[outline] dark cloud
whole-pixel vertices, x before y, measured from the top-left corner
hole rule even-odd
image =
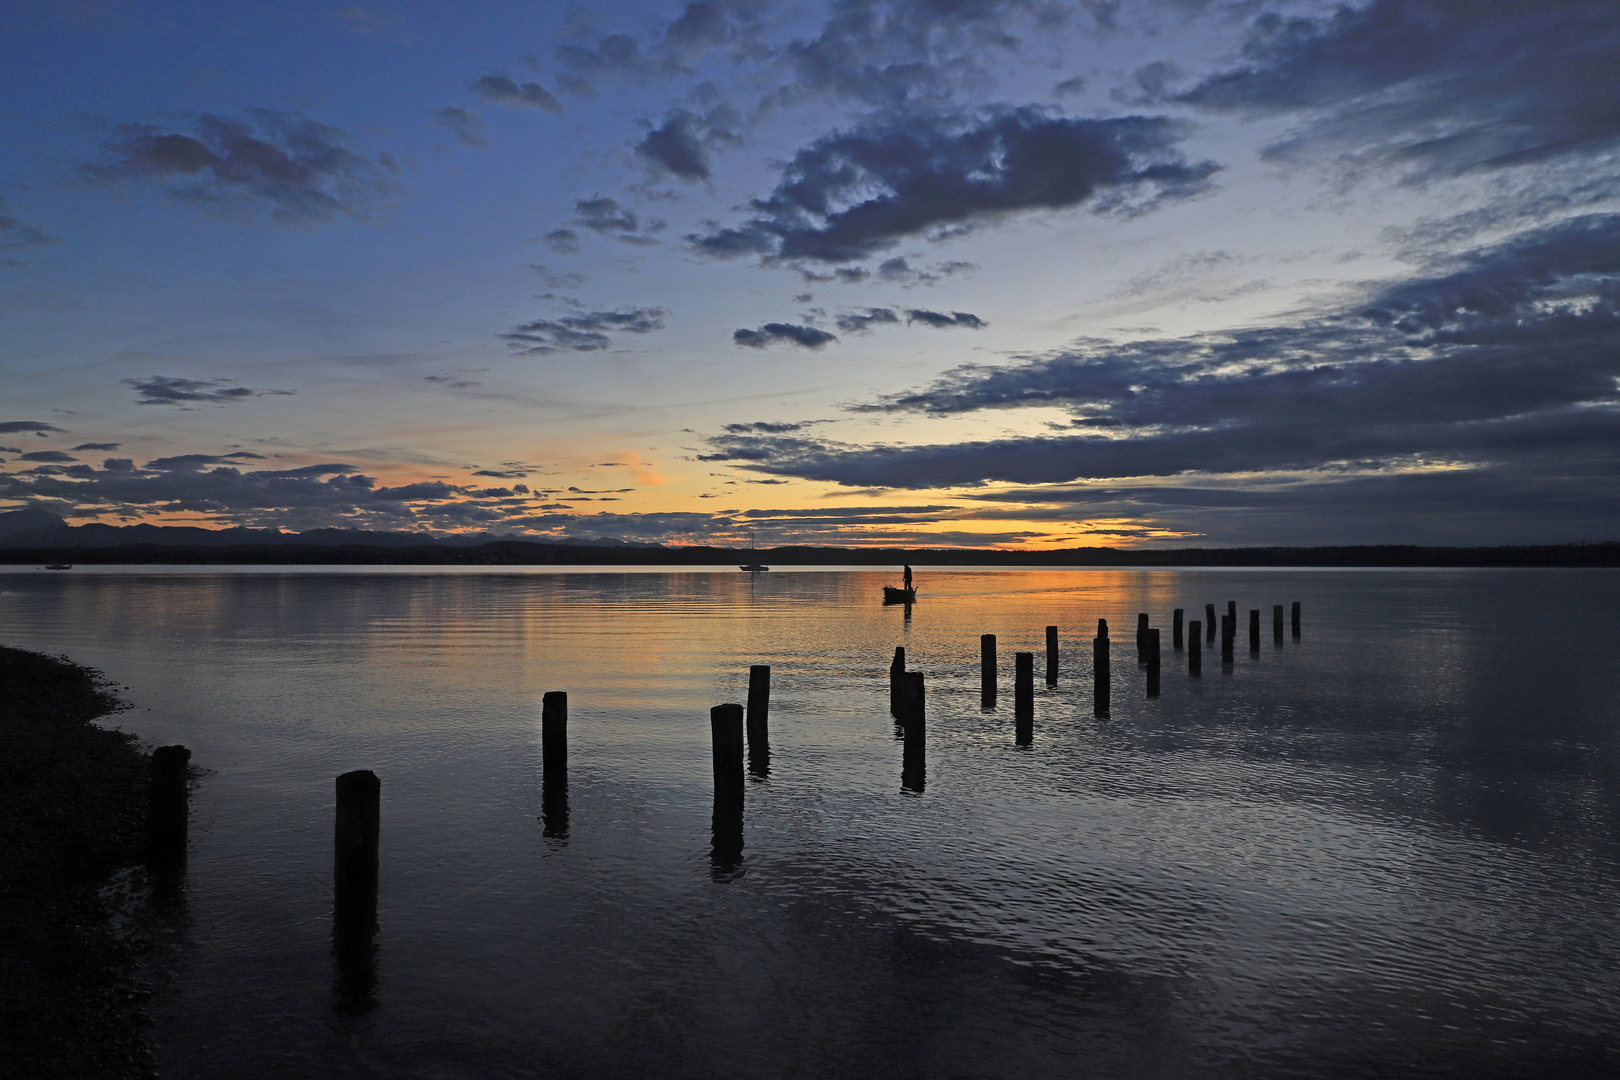
[[[542,280],[547,287],[555,289],[564,288],[576,288],[589,280],[587,275],[575,272],[554,272],[544,264],[531,264],[530,268],[540,275]],[[574,248],[577,252],[577,240]],[[570,237],[575,235],[569,232]]]
[[[961,327],[980,330],[989,324],[972,313],[958,312],[943,313],[921,309],[907,309],[906,314],[907,323],[919,322],[934,328],[944,328]]]
[[[528,473],[522,470],[510,469],[506,470],[477,470],[471,475],[482,476],[500,479],[522,479],[527,477]]]
[[[741,225],[689,237],[695,251],[720,259],[754,254],[787,261],[850,262],[867,258],[912,237],[939,237],[985,225],[1025,211],[1070,209],[1089,203],[1095,212],[1139,212],[1166,200],[1186,198],[1206,190],[1217,165],[1190,162],[1174,147],[1187,130],[1166,118],[1071,119],[1033,108],[1017,108],[966,116],[909,117],[827,136],[796,153],[772,194],[751,204],[756,216]]]
[[[737,328],[732,335],[735,344],[752,348],[761,349],[778,342],[787,342],[804,348],[817,349],[837,339],[835,335],[814,327],[773,322],[765,324],[758,329]]]
[[[162,472],[196,471],[210,465],[235,465],[247,460],[263,460],[263,456],[252,452],[240,451],[222,455],[194,454],[181,455],[155,459],[141,467],[146,470]],[[331,471],[347,471],[351,466],[336,465],[322,467]]]
[[[858,333],[869,332],[872,326],[882,324],[897,324],[900,320],[892,309],[880,307],[870,307],[861,312],[840,314],[837,318],[837,326],[841,331]]]
[[[922,488],[1004,482],[1038,484],[1131,477],[1264,473],[1282,470],[1469,474],[1477,490],[1489,489],[1493,475],[1528,485],[1543,472],[1573,490],[1581,475],[1595,479],[1591,496],[1615,515],[1620,459],[1620,216],[1591,216],[1534,231],[1456,259],[1447,273],[1395,283],[1361,304],[1288,325],[1119,344],[1098,341],[1010,366],[963,366],[924,389],[860,408],[942,415],[1031,406],[1061,407],[1073,416],[1064,433],[932,446],[852,446],[790,433],[725,433],[711,440],[717,452],[703,460],[737,460],[766,472],[861,486]]]
[[[710,149],[741,144],[741,138],[734,129],[738,120],[726,110],[716,110],[702,116],[684,109],[670,111],[661,125],[648,133],[636,146],[636,151],[659,168],[686,181],[708,180],[712,176],[708,153]]]
[[[5,199],[0,198],[0,250],[17,250],[44,246],[57,242],[58,238],[50,235],[37,227],[26,223],[6,212],[7,206]],[[14,265],[11,260],[7,260],[7,264]]]
[[[63,463],[74,462],[78,459],[67,453],[60,451],[48,450],[21,454],[20,458],[24,461],[50,463]]]
[[[1084,77],[1075,76],[1056,83],[1051,91],[1054,96],[1060,97],[1079,93],[1085,86]]]
[[[425,381],[444,386],[449,389],[470,389],[482,386],[481,382],[463,379],[453,376],[428,375],[423,377]]]
[[[146,378],[122,380],[124,384],[136,391],[136,404],[150,404],[184,406],[193,403],[226,404],[264,395],[291,395],[295,391],[265,390],[230,386],[219,380],[198,380],[161,376],[151,376]]]
[[[542,239],[549,248],[558,254],[569,255],[577,254],[581,249],[578,234],[571,230],[564,228],[559,228],[547,232]]]
[[[132,472],[135,468],[133,459],[123,458],[108,458],[103,461],[103,469],[109,472]]]
[[[448,106],[432,112],[437,123],[451,130],[457,140],[465,145],[482,146],[487,142],[483,135],[485,125],[478,115],[469,110],[454,106]]]
[[[780,434],[801,430],[815,421],[786,423],[770,422],[734,423],[725,425],[723,430],[730,433],[739,434],[755,433]]]
[[[685,5],[681,15],[665,29],[665,40],[683,47],[722,45],[736,37],[737,28],[726,6],[706,0],[692,0]]]
[[[194,118],[189,132],[166,131],[146,124],[120,124],[105,145],[107,159],[83,166],[84,175],[102,181],[149,178],[173,182],[169,194],[202,205],[266,207],[275,219],[295,223],[313,223],[342,215],[361,216],[388,196],[397,167],[390,155],[363,153],[350,148],[352,140],[342,131],[295,114],[252,108],[242,120],[206,114]]]
[[[655,218],[643,222],[633,210],[623,206],[611,197],[599,196],[575,202],[576,224],[613,239],[639,246],[657,245],[659,241],[653,235],[665,229],[666,223]]]
[[[0,425],[0,434],[31,433],[42,435],[49,433],[62,433],[63,429],[52,424],[33,421],[2,421]]]
[[[881,262],[876,271],[876,277],[885,282],[904,285],[932,285],[945,278],[978,270],[977,264],[960,260],[952,260],[940,263],[927,270],[913,268],[905,258],[897,256]]]
[[[121,444],[115,443],[95,443],[83,443],[70,448],[73,451],[115,451],[121,448]]]
[[[1538,161],[1610,148],[1620,136],[1620,85],[1612,75],[1620,58],[1620,7],[1605,0],[1549,0],[1532,4],[1477,0],[1375,0],[1361,7],[1342,6],[1317,18],[1266,13],[1255,19],[1239,64],[1182,92],[1176,100],[1208,108],[1256,113],[1309,112],[1304,129],[1271,149],[1274,155],[1289,155],[1311,147],[1329,146],[1446,173]]]
[[[988,54],[1016,54],[1023,34],[1033,30],[1049,33],[1061,27],[1075,7],[1088,10],[1099,23],[1107,23],[1117,0],[1067,5],[1045,3],[1040,0],[834,0],[817,35],[791,41],[781,53],[796,77],[790,89],[778,96],[787,101],[808,93],[828,94],[891,107],[923,100],[947,99],[963,86],[982,85],[988,77],[983,63]]]
[[[552,93],[536,82],[520,82],[503,74],[486,74],[470,84],[470,89],[483,100],[497,103],[538,108],[556,114],[563,113],[563,105]]]
[[[665,307],[580,312],[551,319],[541,319],[524,324],[501,336],[523,354],[540,355],[567,351],[582,352],[602,350],[611,344],[610,333],[646,334],[664,329],[670,313]]]

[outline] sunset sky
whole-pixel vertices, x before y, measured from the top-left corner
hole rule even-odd
[[[1620,7],[1614,0],[1384,0],[1351,4],[1186,0],[885,0],[479,4],[10,0],[0,33],[0,511],[35,505],[84,521],[481,532],[587,540],[1010,546],[1557,542],[1620,539]]]

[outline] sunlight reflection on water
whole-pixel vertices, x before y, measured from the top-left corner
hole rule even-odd
[[[1620,574],[1606,571],[922,571],[912,613],[876,602],[886,572],[303,571],[122,572],[0,575],[0,622],[6,643],[72,655],[128,685],[137,709],[116,719],[152,742],[185,742],[199,764],[184,929],[172,990],[152,1004],[164,1076],[1060,1076],[1470,1074],[1613,1070],[1620,1017],[1620,739]],[[374,970],[335,979],[330,941],[332,777],[358,767],[382,776],[382,871]],[[709,706],[745,698],[748,664],[772,664],[771,777],[748,784],[742,866],[719,881],[710,866]],[[927,788],[901,791],[901,748],[886,706],[893,646],[928,676]],[[570,693],[567,837],[543,835],[539,745],[539,698],[553,688]],[[1168,643],[1172,607],[1194,619],[1237,599],[1240,644],[1229,668],[1209,646],[1197,680]],[[1060,625],[1062,675],[1054,688],[1037,679],[1034,744],[1013,746],[1012,653],[1043,650],[1045,624]],[[1165,630],[1163,696],[1147,700],[1131,642],[1138,610]],[[1093,718],[1090,639],[1101,616],[1114,637],[1112,718]],[[998,634],[1001,708],[979,708],[979,634]],[[1304,637],[1272,643],[1270,605],[1303,602]],[[1263,611],[1262,649],[1247,650],[1246,611]]]

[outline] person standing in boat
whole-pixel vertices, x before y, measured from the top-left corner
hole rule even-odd
[[[913,588],[912,569],[908,564],[904,564],[903,586],[908,592]]]

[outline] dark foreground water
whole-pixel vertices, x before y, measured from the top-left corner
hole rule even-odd
[[[101,666],[138,707],[116,721],[154,742],[185,742],[201,768],[184,902],[155,920],[153,1035],[166,1077],[953,1077],[1604,1076],[1620,1070],[1620,571],[926,571],[912,615],[876,602],[886,575],[867,572],[676,573],[236,572],[127,572],[0,573],[0,640]],[[333,776],[371,768],[382,778],[380,930],[369,962],[334,960],[330,921]],[[773,665],[771,774],[748,785],[742,865],[728,870],[711,862],[709,706],[744,698],[749,663]],[[900,643],[928,678],[929,723],[925,788],[903,791],[901,749],[887,710],[887,663]],[[1207,650],[1200,680],[1169,647],[1170,609],[1234,599],[1244,617],[1234,666]],[[541,796],[539,698],[553,688],[571,695],[567,834],[546,836]],[[1162,698],[1146,700],[1131,641],[1138,610],[1166,629]],[[1014,746],[1011,678],[1014,650],[1037,652],[1034,744]],[[1100,615],[1115,636],[1111,719],[1093,718],[1090,637]],[[1001,708],[980,709],[979,634],[1000,635]],[[1303,602],[1304,636],[1272,644],[1270,605]],[[1061,626],[1063,672],[1055,688],[1041,684],[1044,625]],[[1248,609],[1264,610],[1262,650],[1247,650]]]

